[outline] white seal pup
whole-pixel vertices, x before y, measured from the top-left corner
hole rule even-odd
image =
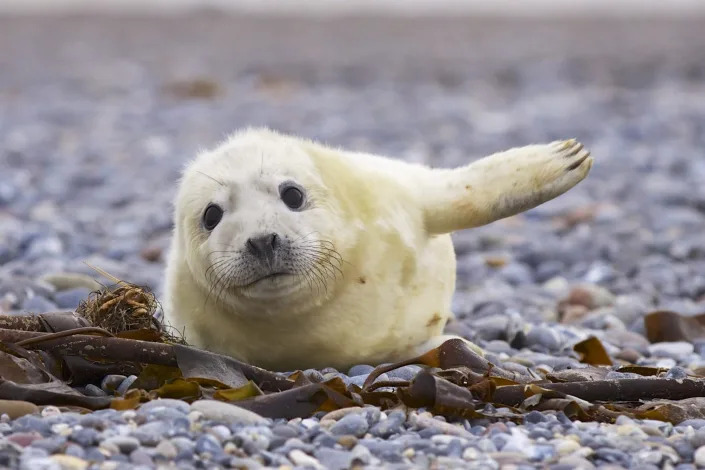
[[[184,170],[175,203],[174,234],[167,262],[164,309],[167,322],[184,332],[188,343],[276,371],[331,366],[343,370],[356,363],[374,364],[404,359],[437,345],[445,338],[442,331],[451,314],[451,300],[455,285],[455,255],[449,232],[482,225],[530,209],[567,191],[588,174],[593,158],[575,139],[516,148],[486,157],[457,169],[437,169],[374,155],[346,151],[264,129],[248,129],[235,134],[213,150],[200,153]]]

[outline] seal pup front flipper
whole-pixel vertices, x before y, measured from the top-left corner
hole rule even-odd
[[[428,189],[424,212],[425,225],[429,234],[440,234],[480,226],[531,209],[564,193],[583,180],[590,170],[593,161],[589,152],[575,139],[521,147],[493,154],[460,168],[450,170],[440,169],[433,170],[431,175],[432,181],[425,182]]]

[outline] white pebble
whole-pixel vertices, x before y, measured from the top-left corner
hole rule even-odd
[[[694,463],[699,467],[705,467],[705,446],[701,446],[695,451],[694,456]]]
[[[61,415],[62,412],[60,411],[58,407],[54,406],[45,406],[41,411],[41,416],[46,418]]]
[[[306,454],[302,451],[298,449],[294,449],[289,453],[288,457],[295,465],[299,466],[308,467],[312,467],[316,469],[321,469],[323,468],[319,461],[315,458]]]

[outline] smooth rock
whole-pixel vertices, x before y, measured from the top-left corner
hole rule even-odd
[[[49,458],[60,466],[61,470],[83,470],[87,468],[89,464],[88,462],[81,458],[75,457],[74,456],[57,454],[58,455],[53,455]]]
[[[348,414],[335,423],[330,429],[331,434],[338,436],[347,434],[356,436],[357,437],[362,437],[367,431],[369,426],[367,420],[359,414]]]
[[[673,342],[666,342],[654,343],[648,347],[648,351],[652,356],[670,358],[677,360],[694,352],[694,348],[693,344],[685,341],[677,341]]]
[[[695,450],[693,458],[694,459],[694,463],[699,467],[705,467],[705,446],[701,446]]]
[[[34,414],[39,412],[39,407],[36,405],[30,402],[19,400],[0,400],[0,414],[6,414],[13,420],[29,414]]]
[[[58,310],[58,306],[54,303],[40,296],[36,295],[31,297],[30,297],[23,302],[21,307],[24,311],[32,313],[40,313],[53,312]]]
[[[55,303],[61,309],[69,309],[73,310],[77,308],[79,304],[88,298],[92,291],[84,287],[78,287],[80,288],[75,288],[58,292],[54,294],[53,298]]]
[[[289,458],[295,465],[305,467],[311,467],[315,469],[322,469],[324,468],[317,459],[313,457],[308,455],[302,451],[297,449],[293,449],[288,455]]]
[[[347,375],[351,377],[361,375],[367,375],[374,370],[374,367],[370,365],[362,364],[360,365],[356,365],[350,368]]]
[[[197,400],[190,405],[190,410],[202,413],[205,418],[225,422],[231,424],[266,424],[267,420],[259,415],[243,408],[228,403],[212,400]]]

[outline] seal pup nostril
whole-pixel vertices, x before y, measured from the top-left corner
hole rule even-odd
[[[249,252],[261,260],[271,262],[274,258],[274,252],[279,244],[278,236],[275,232],[270,234],[249,238],[246,243]]]

